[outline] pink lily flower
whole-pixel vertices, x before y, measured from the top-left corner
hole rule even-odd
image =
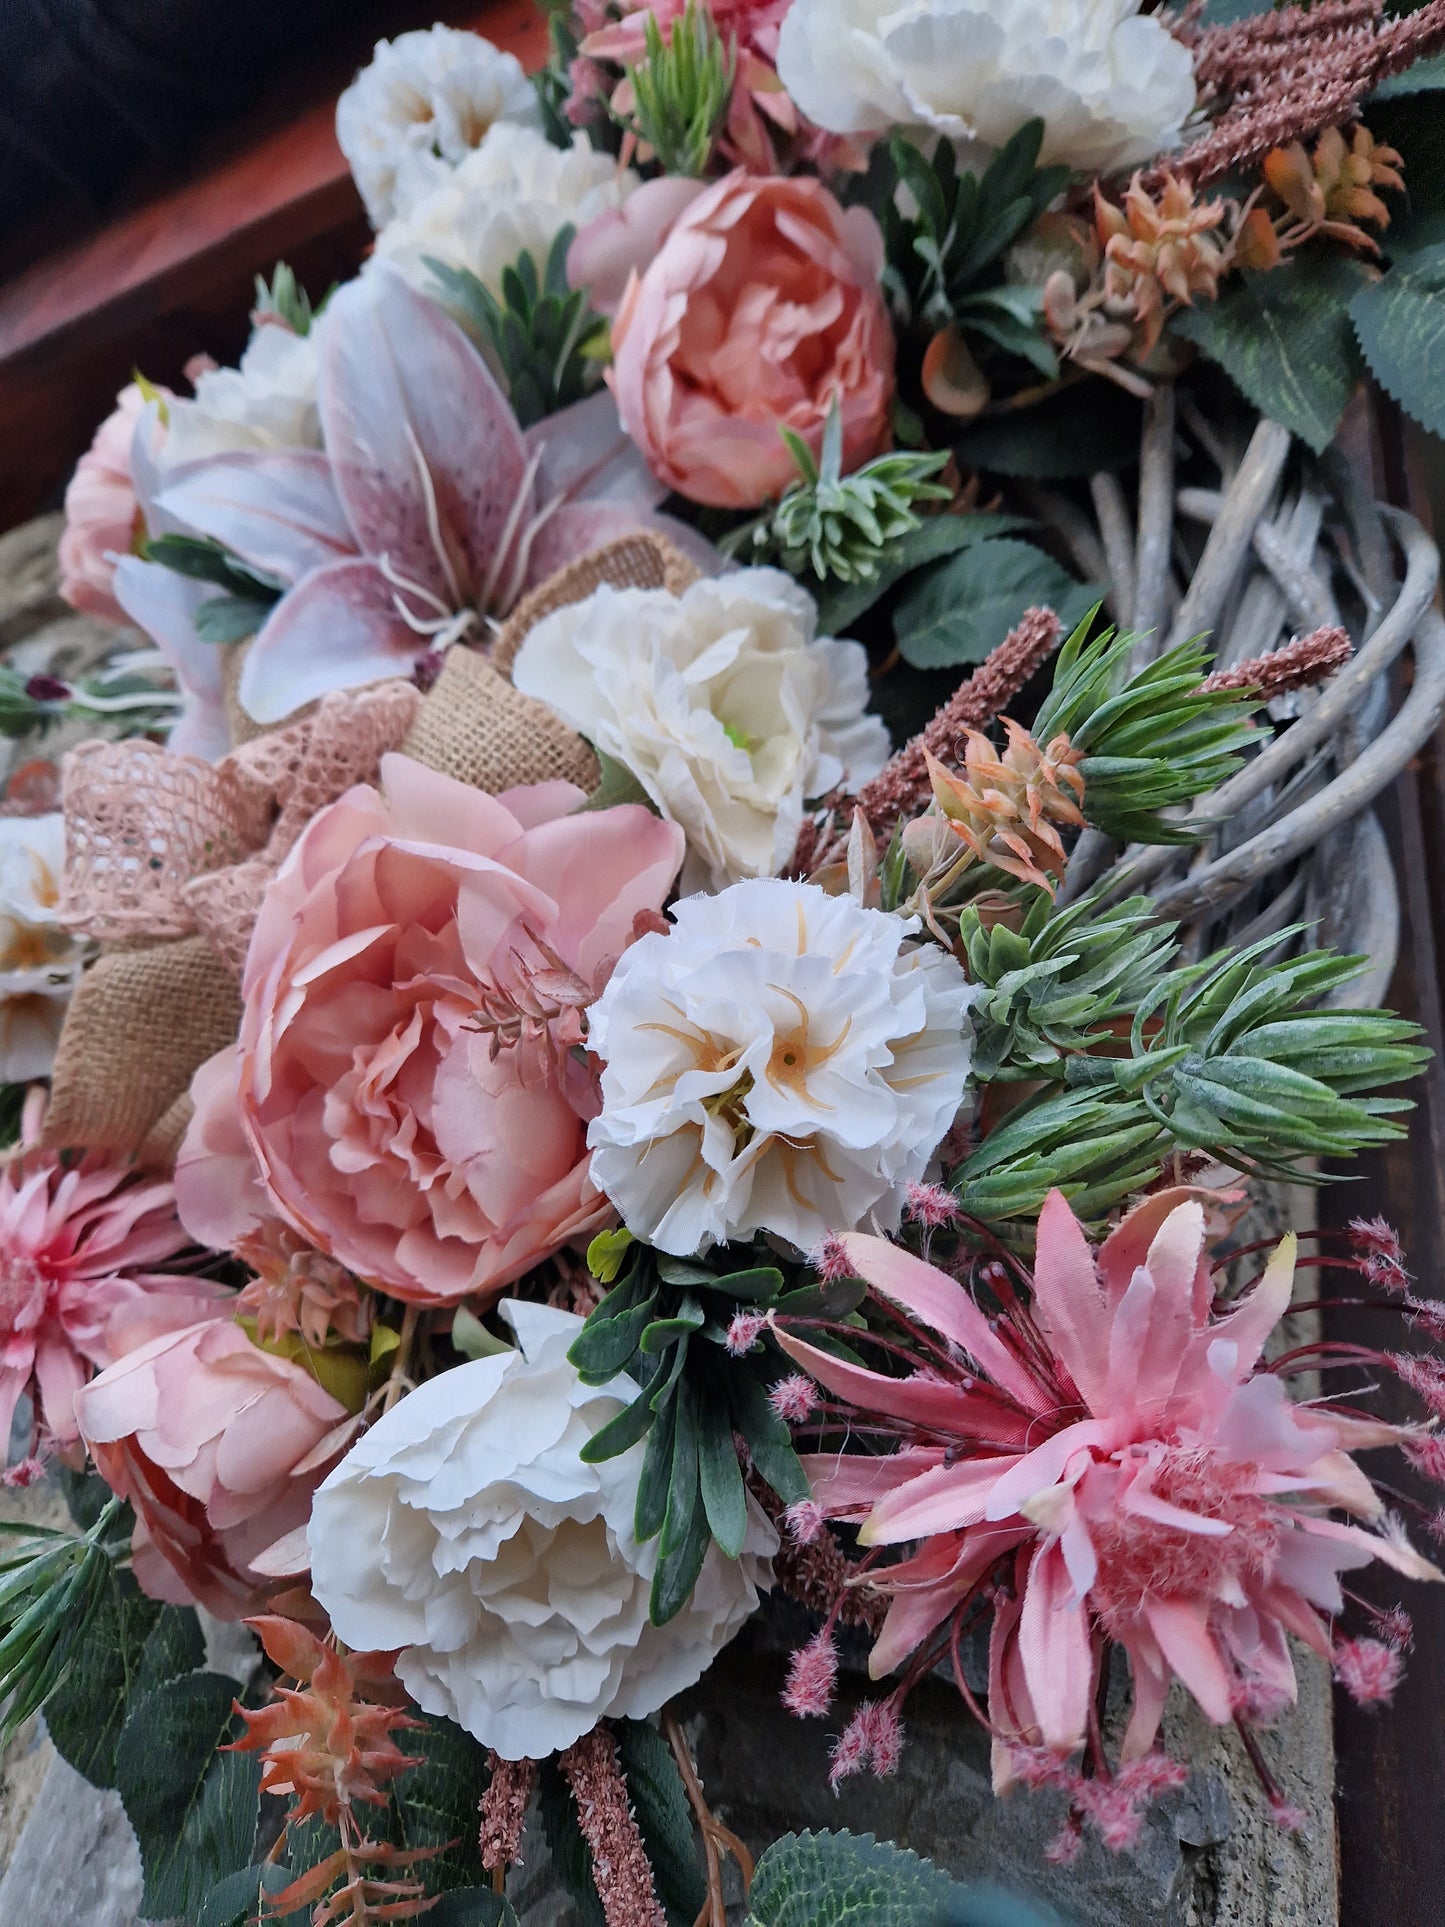
[[[257,451],[216,456],[169,472],[154,499],[161,518],[219,542],[286,588],[248,650],[238,694],[256,721],[275,722],[328,691],[412,672],[418,657],[462,639],[483,640],[490,617],[505,615],[525,591],[587,548],[656,521],[651,512],[662,494],[620,429],[610,396],[601,393],[523,432],[488,367],[460,327],[386,263],[378,263],[334,295],[322,320],[318,401],[326,451]]]
[[[956,1645],[963,1618],[993,1603],[988,1709],[997,1788],[1039,1773],[1040,1752],[1063,1764],[1085,1746],[1110,1643],[1126,1649],[1133,1679],[1133,1711],[1121,1749],[1125,1769],[1151,1755],[1170,1681],[1180,1679],[1211,1722],[1248,1721],[1278,1711],[1297,1694],[1288,1633],[1329,1657],[1332,1620],[1344,1607],[1339,1575],[1377,1559],[1418,1580],[1443,1576],[1411,1547],[1350,1453],[1418,1436],[1327,1402],[1292,1403],[1281,1376],[1263,1362],[1266,1344],[1290,1304],[1297,1240],[1283,1238],[1254,1288],[1216,1316],[1202,1194],[1179,1188],[1148,1197],[1094,1253],[1062,1193],[1052,1192],[1040,1215],[1031,1297],[1025,1302],[996,1270],[1001,1316],[988,1318],[956,1279],[879,1238],[853,1234],[840,1241],[852,1268],[912,1331],[924,1367],[908,1377],[888,1376],[833,1356],[778,1325],[781,1348],[835,1398],[897,1426],[901,1448],[890,1457],[819,1455],[803,1461],[824,1514],[858,1523],[863,1545],[902,1553],[868,1575],[892,1600],[869,1665],[875,1679],[903,1667],[906,1683]]]

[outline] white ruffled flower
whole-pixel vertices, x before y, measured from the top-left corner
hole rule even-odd
[[[303,336],[278,321],[264,320],[255,327],[238,367],[206,367],[194,377],[194,399],[180,398],[167,402],[167,428],[158,454],[164,469],[223,453],[281,448],[319,448],[322,442],[317,401],[319,330],[324,326],[324,316]]]
[[[594,148],[579,131],[569,148],[559,149],[533,128],[499,121],[459,166],[378,233],[374,258],[391,260],[425,293],[437,295],[435,279],[425,265],[428,257],[471,271],[493,294],[499,293],[502,274],[525,251],[543,266],[556,236],[566,224],[580,228],[596,216],[619,208],[640,183],[637,174]]]
[[[1191,53],[1156,17],[1140,15],[1140,0],[922,0],[901,9],[888,0],[794,0],[782,26],[776,68],[791,97],[815,123],[838,134],[870,134],[897,125],[933,128],[951,138],[1002,146],[1027,120],[1040,115],[1046,126],[1041,159],[1091,173],[1134,167],[1178,143],[1183,123],[1195,104]]]
[[[972,1037],[966,1014],[977,995],[956,961],[934,944],[909,942],[917,921],[877,911],[810,885],[763,878],[678,903],[671,934],[647,934],[625,951],[601,999],[589,1010],[589,1048],[603,1060],[601,1113],[589,1127],[592,1176],[636,1234],[676,1256],[767,1230],[804,1249],[867,1221],[895,1229],[908,1182],[921,1178],[959,1111],[970,1066]]]
[[[642,1718],[695,1682],[744,1622],[768,1585],[777,1536],[753,1500],[745,1549],[735,1562],[710,1548],[692,1598],[666,1626],[652,1626],[647,1608],[659,1541],[637,1545],[632,1524],[644,1445],[594,1467],[581,1461],[581,1448],[637,1391],[626,1377],[597,1390],[583,1385],[565,1356],[583,1323],[571,1314],[528,1302],[506,1301],[499,1309],[518,1336],[520,1350],[478,1360],[429,1380],[398,1403],[363,1436],[317,1491],[309,1528],[312,1588],[342,1640],[356,1648],[401,1648],[397,1677],[422,1709],[452,1719],[507,1759],[543,1758],[589,1732],[600,1718]]]
[[[886,726],[867,712],[867,663],[861,644],[815,637],[816,605],[788,574],[772,569],[744,569],[693,583],[680,598],[661,590],[600,588],[583,601],[557,610],[532,627],[514,662],[513,681],[520,690],[544,701],[603,752],[628,768],[663,814],[683,827],[688,843],[683,890],[718,889],[739,878],[774,874],[792,854],[805,803],[846,780],[854,786],[879,772],[890,752]]]
[[[439,25],[377,42],[372,61],[339,97],[336,118],[337,140],[350,166],[373,227],[378,230],[429,192],[482,141],[489,129],[500,120],[541,125],[536,96],[518,59],[480,35]]]
[[[67,1003],[83,964],[83,948],[60,927],[57,916],[64,862],[64,818],[59,812],[38,817],[0,817],[0,1083],[22,1082],[47,1075],[52,1066]]]

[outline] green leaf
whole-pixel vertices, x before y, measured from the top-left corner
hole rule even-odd
[[[446,1892],[424,1917],[430,1927],[518,1927],[517,1915],[508,1899],[490,1889],[473,1887]]]
[[[273,1864],[264,1863],[246,1867],[224,1877],[213,1887],[196,1919],[196,1927],[243,1927],[258,1916],[260,1896],[276,1894],[287,1884],[291,1876],[287,1869]]]
[[[193,620],[196,635],[200,640],[215,644],[233,643],[254,635],[265,623],[273,604],[255,597],[235,595],[222,595],[203,602],[195,612]]]
[[[671,1487],[659,1541],[659,1556],[651,1590],[650,1615],[654,1625],[663,1625],[678,1613],[691,1595],[710,1544],[710,1532],[700,1489],[698,1395],[684,1378],[677,1397]]]
[[[755,1376],[748,1372],[736,1372],[729,1378],[729,1392],[736,1426],[743,1436],[757,1472],[786,1505],[808,1498],[809,1489],[785,1422],[774,1411],[763,1388]]]
[[[420,1760],[396,1782],[396,1796],[390,1807],[387,1837],[406,1849],[442,1849],[419,1863],[415,1872],[430,1893],[485,1885],[488,1876],[481,1863],[477,1821],[478,1799],[487,1782],[487,1752],[451,1720],[423,1714],[421,1725],[398,1736],[404,1752]]]
[[[1086,476],[1100,470],[1119,471],[1138,461],[1141,405],[1112,382],[1092,377],[1079,383],[1060,383],[1031,405],[980,418],[960,434],[955,445],[960,464],[1004,475],[1044,480],[1061,480]]]
[[[1016,515],[979,513],[962,516],[947,514],[927,518],[919,527],[896,539],[880,552],[875,576],[855,583],[829,583],[822,586],[818,594],[820,632],[832,636],[845,635],[850,627],[889,590],[917,569],[991,537],[1033,527],[1028,518]]]
[[[677,1400],[669,1398],[655,1415],[640,1470],[635,1508],[634,1530],[639,1544],[645,1543],[659,1533],[665,1520],[672,1480],[672,1464],[676,1433]]]
[[[259,1810],[259,1761],[254,1755],[218,1752],[240,1725],[232,1712],[236,1683],[223,1675],[201,1672],[174,1679],[133,1700],[115,1754],[115,1782],[139,1842],[145,1879],[142,1910],[153,1919],[193,1918],[221,1878],[250,1866]]]
[[[1216,300],[1180,310],[1170,323],[1171,330],[1192,342],[1221,367],[1251,403],[1265,415],[1283,425],[1319,455],[1328,446],[1360,374],[1361,360],[1349,314],[1350,304],[1368,278],[1358,259],[1330,249],[1298,254],[1276,270],[1243,272]]]
[[[728,1559],[736,1559],[741,1553],[747,1532],[748,1516],[746,1493],[734,1443],[731,1420],[715,1398],[704,1392],[700,1400],[698,1440],[700,1489],[707,1520],[712,1536]]]
[[[204,1646],[195,1612],[161,1605],[141,1593],[129,1571],[111,1570],[96,1615],[76,1663],[46,1706],[46,1721],[55,1747],[73,1768],[96,1787],[114,1787],[116,1750],[132,1695],[204,1664]]]
[[[463,1305],[454,1313],[450,1336],[453,1347],[465,1357],[474,1361],[482,1358],[512,1352],[514,1347],[487,1329],[480,1319]]]
[[[579,1455],[583,1463],[594,1464],[603,1462],[624,1452],[646,1435],[652,1425],[654,1416],[652,1397],[656,1384],[656,1375],[648,1381],[634,1401],[598,1430],[582,1448]]]
[[[706,1901],[706,1884],[699,1861],[690,1804],[671,1750],[662,1735],[646,1721],[618,1721],[615,1730],[621,1764],[654,1877],[657,1894],[672,1927],[692,1927]]]
[[[908,663],[923,669],[982,662],[1003,639],[1029,605],[1044,604],[1054,607],[1067,629],[1098,602],[1099,590],[1076,582],[1062,567],[1030,543],[1003,538],[974,546],[923,573],[908,584],[894,609],[894,633],[900,653]]]
[[[633,1234],[623,1227],[597,1233],[589,1244],[586,1255],[587,1268],[600,1283],[609,1286],[616,1281],[628,1250],[634,1242]]]
[[[599,783],[578,808],[577,813],[593,812],[611,808],[621,804],[641,804],[656,813],[656,807],[637,777],[622,763],[594,746],[601,772]]]
[[[1361,288],[1350,303],[1350,313],[1362,351],[1376,380],[1410,415],[1434,435],[1445,435],[1445,243],[1408,254],[1379,281]]]
[[[569,1350],[569,1359],[587,1383],[604,1384],[628,1368],[655,1313],[656,1297],[650,1294],[641,1303],[607,1315],[607,1300],[596,1308]],[[619,1294],[628,1290],[625,1284],[617,1289]]]
[[[749,1927],[934,1927],[959,1894],[958,1885],[947,1875],[913,1853],[864,1835],[807,1832],[787,1835],[772,1844],[759,1860],[749,1896]]]

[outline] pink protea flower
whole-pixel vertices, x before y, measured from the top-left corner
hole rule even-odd
[[[894,1595],[870,1664],[875,1678],[905,1668],[904,1688],[953,1646],[963,1619],[994,1589],[988,1714],[1000,1790],[1013,1782],[1020,1743],[1069,1761],[1084,1745],[1108,1644],[1123,1645],[1133,1673],[1134,1707],[1121,1752],[1125,1767],[1151,1754],[1170,1681],[1179,1678],[1211,1720],[1223,1724],[1248,1704],[1292,1701],[1296,1686],[1287,1633],[1331,1657],[1342,1571],[1379,1559],[1416,1579],[1442,1576],[1405,1542],[1350,1450],[1402,1442],[1403,1430],[1324,1403],[1291,1404],[1281,1376],[1262,1363],[1265,1344],[1290,1303],[1296,1241],[1283,1239],[1256,1287],[1216,1317],[1201,1193],[1176,1188],[1150,1196],[1094,1253],[1061,1192],[1052,1192],[1040,1215],[1030,1303],[1000,1280],[1001,1318],[989,1320],[956,1280],[878,1238],[852,1234],[843,1241],[854,1271],[916,1330],[921,1370],[888,1377],[815,1348],[780,1323],[778,1343],[835,1396],[897,1428],[901,1447],[891,1458],[822,1456],[804,1461],[816,1499],[829,1516],[860,1522],[860,1542],[873,1549],[908,1548],[894,1565],[873,1564],[869,1580]]]
[[[167,1182],[144,1179],[126,1162],[95,1156],[68,1162],[58,1154],[25,1148],[0,1165],[0,1456],[8,1440],[17,1402],[28,1389],[34,1393],[38,1439],[65,1447],[77,1439],[74,1397],[91,1375],[130,1347],[218,1310],[219,1287],[165,1269],[191,1242],[176,1217],[173,1187]],[[28,1106],[24,1139],[28,1147],[38,1135],[40,1106]]]

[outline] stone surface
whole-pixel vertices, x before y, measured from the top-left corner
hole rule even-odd
[[[53,1927],[136,1927],[143,1885],[139,1853],[117,1794],[94,1789],[53,1753],[26,1826],[0,1884],[0,1921],[11,1927],[43,1922]]]

